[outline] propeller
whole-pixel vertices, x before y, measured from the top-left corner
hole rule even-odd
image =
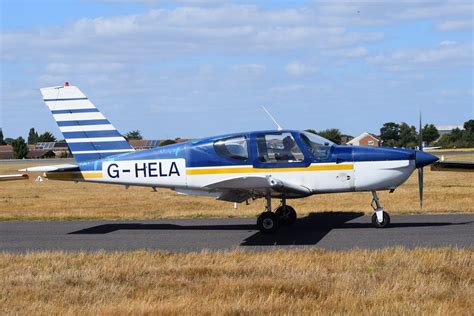
[[[422,209],[423,203],[423,167],[421,166],[422,167],[418,167],[418,183],[419,193],[420,209]],[[418,149],[419,151],[423,151],[423,145],[422,126],[422,116],[420,111],[419,122],[419,140]]]

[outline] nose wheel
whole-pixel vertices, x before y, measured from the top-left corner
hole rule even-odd
[[[372,190],[373,200],[371,204],[371,205],[374,210],[374,214],[372,216],[371,220],[374,227],[379,228],[385,228],[389,226],[390,222],[390,217],[388,213],[384,211],[384,210],[381,205],[376,192]]]
[[[290,226],[294,224],[296,220],[297,216],[296,212],[294,208],[286,204],[286,200],[284,197],[282,200],[282,204],[272,213],[271,201],[271,197],[269,192],[266,197],[266,204],[265,211],[258,216],[257,222],[257,226],[261,233],[274,233],[279,229],[281,225]]]

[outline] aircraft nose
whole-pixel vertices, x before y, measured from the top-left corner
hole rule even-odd
[[[415,160],[416,168],[418,168],[426,166],[431,164],[439,160],[439,158],[431,154],[421,151],[416,151],[416,156]]]

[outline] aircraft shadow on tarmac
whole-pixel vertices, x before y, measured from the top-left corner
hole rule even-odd
[[[348,222],[364,215],[362,212],[324,212],[322,213],[311,213],[305,217],[299,218],[293,226],[289,227],[282,227],[276,234],[264,234],[257,232],[245,239],[240,246],[305,245],[315,245],[321,240],[333,229],[374,229],[369,220],[366,222]],[[249,224],[219,224],[197,225],[159,224],[119,223],[105,224],[99,225],[68,233],[71,234],[106,234],[121,230],[192,230],[213,231],[226,230],[230,231],[241,230],[246,230],[252,232],[256,231],[256,226]],[[392,223],[390,227],[384,229],[412,227],[430,227],[454,225],[469,224],[467,223],[433,222],[407,222],[403,223]]]

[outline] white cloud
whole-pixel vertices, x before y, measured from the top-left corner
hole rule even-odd
[[[209,51],[234,54],[254,52],[295,51],[302,48],[309,49],[330,49],[347,47],[381,40],[384,36],[379,32],[353,32],[343,27],[322,25],[314,16],[315,12],[304,9],[285,9],[271,10],[248,5],[225,5],[220,7],[205,8],[191,7],[179,7],[171,9],[154,9],[143,14],[109,17],[83,18],[63,27],[47,27],[23,31],[7,31],[1,33],[2,49],[2,59],[13,61],[30,61],[45,60],[56,63],[63,63],[71,59],[84,63],[100,62],[139,63],[152,60],[172,58],[179,56],[203,53]],[[29,54],[34,50],[36,54]]]
[[[474,20],[472,17],[471,19],[461,20],[450,20],[438,23],[437,26],[438,29],[444,31],[455,31],[468,30],[472,30],[474,27]]]
[[[367,48],[360,46],[356,46],[358,47],[354,47],[342,49],[333,50],[333,51],[327,53],[327,55],[332,56],[334,56],[344,58],[357,58],[364,57],[370,54]]]
[[[80,73],[87,74],[99,72],[116,72],[124,70],[127,67],[123,64],[119,63],[76,63],[56,63],[52,62],[54,63],[49,63],[46,67],[47,73],[63,74]]]
[[[363,1],[357,0],[335,0],[331,1],[321,0],[314,1],[314,8],[319,14],[319,19],[328,25],[351,26],[378,26],[387,25],[403,21],[431,20],[438,29],[444,31],[451,31],[472,28],[472,20],[474,9],[473,2],[466,0],[430,1],[420,0],[384,0],[386,1],[374,0]]]
[[[304,86],[300,84],[289,84],[291,85],[278,86],[272,87],[268,90],[272,93],[279,93],[283,94],[296,92],[301,90],[304,89]]]
[[[416,69],[420,70],[427,67],[436,68],[442,68],[447,66],[452,67],[472,66],[474,61],[473,58],[473,43],[457,43],[450,41],[444,41],[437,46],[423,49],[404,49],[395,51],[390,53],[377,54],[366,58],[368,61],[374,64],[379,65],[390,71],[399,71]]]
[[[295,76],[299,76],[313,74],[317,72],[318,72],[318,67],[315,66],[310,64],[306,64],[298,62],[294,61],[296,62],[289,63],[285,68],[286,71],[290,74]]]
[[[259,64],[238,64],[240,65],[235,65],[231,67],[232,70],[241,73],[252,75],[260,75],[264,73],[266,69],[267,68],[263,65]]]

